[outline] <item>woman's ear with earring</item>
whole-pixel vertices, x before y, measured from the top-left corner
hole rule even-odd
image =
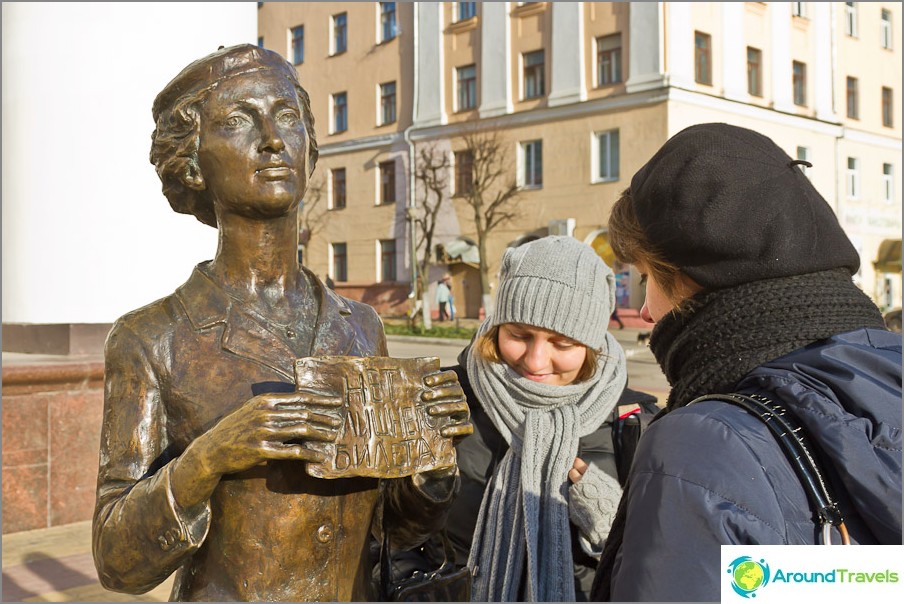
[[[206,184],[198,166],[195,162],[188,162],[185,167],[181,180],[185,186],[193,190],[200,191],[206,189]]]

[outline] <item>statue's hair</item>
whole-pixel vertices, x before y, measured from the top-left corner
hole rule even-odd
[[[150,158],[162,183],[162,189],[172,208],[176,212],[194,215],[202,223],[215,227],[217,223],[212,200],[207,189],[197,190],[186,185],[192,178],[203,177],[198,160],[198,151],[200,144],[200,126],[202,111],[213,87],[205,87],[198,91],[180,96],[170,109],[160,111],[152,138]],[[308,160],[308,175],[312,174],[319,155],[309,95],[297,81],[293,82],[301,106],[303,123],[309,139]]]

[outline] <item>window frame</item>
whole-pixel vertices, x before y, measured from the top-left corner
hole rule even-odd
[[[291,28],[290,31],[291,46],[292,60],[294,65],[299,65],[304,63],[304,25],[302,24]],[[301,35],[297,35],[299,31]]]
[[[806,161],[812,163],[810,158],[811,156],[809,147],[802,146],[798,145],[796,151],[796,158],[799,160]],[[799,164],[797,166],[809,179],[811,174],[811,168],[805,165]]]
[[[397,2],[378,2],[379,16],[379,40],[381,44],[386,43],[398,37]],[[387,26],[389,30],[387,33]]]
[[[339,210],[347,208],[347,172],[345,167],[330,169],[329,209],[332,210]],[[341,180],[339,177],[341,173]]]
[[[332,129],[330,134],[339,134],[348,130],[348,98],[347,91],[331,94],[331,117],[330,124]],[[340,115],[342,119],[341,129],[339,123]],[[343,102],[341,104],[337,101],[341,98]]]
[[[792,61],[792,83],[793,101],[796,106],[807,107],[807,83],[806,64],[799,61]]]
[[[392,81],[379,84],[379,93],[380,97],[379,110],[379,125],[383,126],[395,123],[397,120],[397,88],[396,81]],[[392,86],[391,93],[387,93],[387,87]]]
[[[846,116],[851,119],[859,119],[859,83],[858,78],[847,76],[846,79]]]
[[[751,46],[747,46],[747,82],[748,94],[755,97],[763,98],[762,59],[762,50]],[[752,61],[752,57],[751,52],[755,58],[755,61]]]
[[[598,131],[593,133],[592,162],[593,183],[610,183],[620,181],[620,128],[611,128],[606,130]],[[604,158],[607,165],[604,170]],[[615,160],[613,167],[613,155]],[[613,138],[616,143],[613,145]],[[614,166],[614,174],[612,170]]]
[[[330,277],[336,282],[348,282],[348,253],[347,242],[334,242],[330,244],[329,252],[330,254],[329,262],[330,260]],[[341,246],[341,254],[337,253]]]
[[[377,246],[379,257],[377,282],[394,282],[398,280],[397,259],[397,245],[395,239],[381,239],[377,241]],[[391,242],[391,250],[388,249]]]
[[[883,201],[888,204],[894,203],[894,164],[883,162],[882,188],[883,196]]]
[[[477,2],[456,2],[453,14],[454,16],[453,22],[461,22],[476,17],[477,13]],[[462,10],[462,9],[470,6],[470,10]],[[470,13],[466,16],[463,16],[463,13]]]
[[[331,51],[330,56],[335,56],[347,52],[348,44],[348,21],[347,12],[341,12],[331,16]],[[339,18],[343,19],[341,25],[339,23]]]
[[[848,199],[855,200],[859,199],[860,195],[860,182],[859,175],[860,163],[859,158],[851,157],[847,157],[846,184],[846,195]]]
[[[466,149],[453,152],[453,161],[454,177],[453,181],[454,187],[453,196],[458,197],[462,197],[468,195],[473,189],[473,151]],[[463,167],[468,166],[467,172]],[[463,160],[467,157],[467,161]]]
[[[456,112],[471,110],[477,108],[477,75],[476,64],[472,64],[456,67]],[[473,77],[462,79],[462,72],[467,69],[473,69]],[[462,103],[463,98],[472,101],[466,105]],[[467,87],[463,87],[463,83],[467,83]]]
[[[623,82],[622,57],[622,40],[621,32],[596,37],[595,41],[596,45],[596,67],[597,87],[609,86]],[[610,48],[604,48],[606,40],[610,40],[616,38],[619,40],[617,46]],[[607,78],[603,78],[604,73],[607,73]],[[604,68],[604,64],[608,65],[608,69]]]
[[[881,116],[883,127],[893,128],[894,124],[893,110],[894,111],[893,89],[889,87],[883,86],[881,92],[881,103],[882,101]]]
[[[696,30],[694,31],[694,62],[695,82],[703,85],[712,86],[712,75],[713,71],[712,60],[712,35]],[[701,46],[698,42],[705,41],[705,45]]]
[[[396,194],[396,177],[397,161],[393,158],[378,163],[378,201],[377,205],[390,205],[396,203],[397,199]]]
[[[545,49],[541,49],[521,54],[522,64],[522,100],[531,100],[544,97],[546,95],[545,86]],[[529,64],[529,60],[539,55],[541,58],[540,62]],[[534,94],[529,94],[529,89],[537,88]],[[529,87],[529,83],[533,84]]]
[[[856,2],[845,2],[845,34],[851,37],[858,38],[858,8]]]
[[[519,186],[523,189],[541,189],[543,186],[543,174],[542,139],[533,139],[528,141],[523,141],[519,143]]]
[[[887,49],[892,49],[893,34],[892,29],[892,16],[890,11],[883,8],[880,13],[880,43],[882,48]]]

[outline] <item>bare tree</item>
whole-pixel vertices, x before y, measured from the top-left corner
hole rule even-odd
[[[303,200],[303,206],[298,215],[299,243],[304,248],[304,265],[310,266],[308,255],[310,248],[309,244],[315,233],[322,229],[326,223],[329,215],[324,193],[326,188],[323,177],[310,181],[306,190]]]
[[[497,227],[513,220],[520,214],[513,204],[519,194],[519,189],[509,156],[504,145],[496,131],[470,132],[463,136],[465,147],[463,152],[470,155],[471,169],[470,186],[462,186],[463,190],[457,191],[472,210],[477,238],[483,307],[488,315],[492,310],[492,300],[489,283],[489,266],[487,258],[487,242],[490,235]]]
[[[416,294],[421,299],[425,326],[429,326],[430,308],[428,297],[428,280],[429,268],[434,250],[433,241],[439,212],[445,200],[451,163],[448,155],[434,145],[420,146],[415,165],[415,178],[423,192],[423,196],[416,209],[411,210],[410,217],[415,226],[415,250],[417,255],[418,275]],[[413,312],[410,318],[412,325],[416,317]]]

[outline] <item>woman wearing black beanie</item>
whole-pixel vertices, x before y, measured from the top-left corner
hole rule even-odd
[[[654,325],[649,344],[671,387],[667,405],[644,433],[598,570],[593,595],[601,601],[719,601],[721,580],[720,545],[817,544],[822,542],[804,487],[765,423],[745,410],[708,396],[735,393],[751,394],[778,403],[801,425],[843,518],[846,535],[833,527],[831,540],[863,544],[902,544],[901,335],[886,331],[879,309],[851,282],[860,260],[829,206],[793,161],[770,139],[753,131],[724,124],[703,124],[690,127],[672,137],[636,175],[615,205],[609,223],[609,240],[619,260],[636,266],[646,279],[647,295],[641,315]]]

